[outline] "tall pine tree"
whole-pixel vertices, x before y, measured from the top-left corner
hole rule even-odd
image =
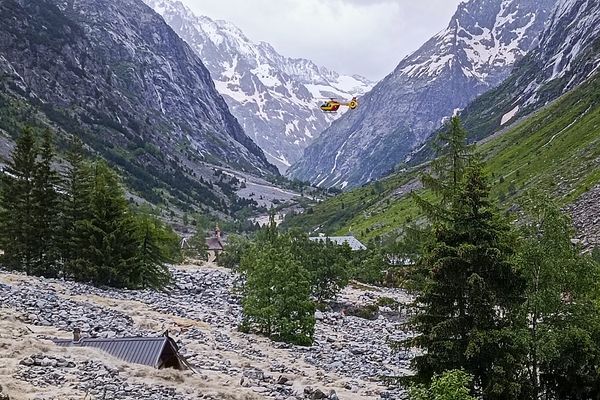
[[[77,253],[71,264],[73,274],[81,280],[87,280],[99,285],[106,285],[118,287],[126,287],[130,282],[128,275],[128,270],[135,262],[137,254],[137,245],[134,222],[130,214],[124,194],[119,184],[116,174],[103,162],[96,162],[86,166],[83,170],[84,177],[82,191],[88,198],[88,210],[85,214],[83,219],[75,221],[74,247]]]
[[[146,216],[137,217],[136,226],[138,244],[137,256],[136,261],[129,270],[130,280],[129,287],[145,287],[162,288],[170,282],[170,273],[165,264],[174,260],[169,256],[169,250],[166,246],[169,240],[166,236],[168,233],[159,221]]]
[[[435,241],[421,262],[430,273],[425,289],[417,298],[416,303],[418,312],[411,322],[418,335],[409,342],[423,349],[424,353],[414,359],[418,380],[429,381],[435,374],[454,369],[463,369],[474,376],[474,384],[484,399],[498,399],[515,398],[521,392],[521,361],[522,347],[513,332],[516,318],[513,312],[520,303],[523,286],[523,280],[514,270],[511,260],[513,254],[514,242],[510,227],[501,217],[489,200],[489,189],[479,164],[473,162],[466,170],[463,178],[458,185],[443,222],[434,223]]]
[[[32,194],[32,203],[33,225],[36,234],[33,239],[36,252],[33,273],[38,275],[57,276],[61,270],[58,264],[60,253],[59,245],[60,237],[60,205],[58,189],[61,183],[60,176],[52,167],[55,156],[51,131],[47,129],[44,133],[38,161],[35,166],[34,183]]]
[[[435,141],[436,158],[430,163],[430,172],[422,174],[421,179],[423,185],[437,196],[437,203],[429,202],[417,194],[412,195],[419,206],[425,211],[432,222],[442,219],[446,216],[445,210],[455,197],[459,186],[465,172],[473,157],[473,147],[467,144],[467,133],[463,128],[459,117],[455,116],[450,121],[447,131],[441,133]]]
[[[68,149],[66,158],[68,166],[63,177],[65,195],[61,197],[62,218],[60,234],[61,236],[60,245],[61,255],[66,273],[70,277],[78,279],[78,270],[74,266],[74,261],[79,259],[80,245],[80,235],[82,234],[78,229],[82,222],[89,219],[90,189],[90,185],[86,183],[86,170],[84,161],[83,144],[77,137],[74,137]]]
[[[439,137],[437,144],[438,157],[431,165],[430,172],[423,175],[423,184],[435,195],[436,201],[429,201],[418,195],[413,196],[432,224],[433,242],[428,244],[416,270],[422,278],[423,288],[415,303],[416,314],[411,323],[418,335],[404,344],[419,346],[425,351],[413,361],[418,374],[414,379],[421,382],[429,382],[434,376],[447,370],[462,369],[473,375],[473,385],[485,399],[513,398],[521,392],[521,364],[522,344],[513,329],[518,320],[514,312],[520,301],[523,280],[515,271],[511,262],[516,239],[509,226],[489,199],[489,189],[479,161],[466,141],[467,136],[458,117],[454,117],[447,132]]]
[[[29,128],[25,128],[18,139],[15,147],[2,178],[3,182],[0,216],[2,248],[4,251],[3,264],[12,270],[23,271],[31,275],[35,270],[36,265],[35,260],[38,253],[36,246],[38,242],[36,228],[34,221],[34,185],[37,153],[33,131]]]

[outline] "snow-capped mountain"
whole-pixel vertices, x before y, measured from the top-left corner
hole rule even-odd
[[[543,33],[540,37],[539,44],[527,59],[527,63],[519,71],[515,71],[512,88],[517,97],[511,105],[512,109],[504,116],[503,123],[509,122],[510,117],[520,115],[548,102],[580,84],[600,69],[600,51],[598,47],[600,43],[600,1],[594,0],[560,0],[553,12]]]
[[[143,0],[163,16],[165,20],[199,55],[209,70],[219,92],[223,95],[233,114],[239,120],[245,131],[263,150],[270,161],[284,171],[301,156],[304,148],[340,114],[323,114],[318,107],[324,98],[346,99],[364,94],[375,84],[361,76],[346,76],[316,65],[310,60],[288,58],[281,55],[267,42],[255,43],[246,37],[242,31],[232,24],[224,21],[216,21],[204,16],[197,16],[178,0]]]
[[[336,186],[343,187],[361,184],[380,177],[404,160],[409,153],[420,146],[442,123],[444,119],[465,106],[479,95],[500,84],[510,73],[514,64],[528,52],[540,34],[556,0],[470,0],[461,3],[447,28],[436,35],[415,52],[402,60],[396,69],[362,98],[361,107],[355,112],[346,114],[338,120],[305,150],[304,157],[288,171],[290,176],[310,181],[321,186]]]
[[[518,62],[508,78],[500,85],[479,97],[465,108],[461,113],[464,124],[470,134],[472,140],[480,140],[539,109],[587,80],[594,74],[600,72],[600,2],[591,0],[559,0],[550,15],[542,33],[532,49],[522,60]],[[432,146],[428,143],[410,155],[410,164],[418,164],[433,156]]]

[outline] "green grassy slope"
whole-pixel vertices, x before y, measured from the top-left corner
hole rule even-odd
[[[528,189],[538,188],[555,196],[561,204],[568,204],[600,182],[600,74],[541,111],[510,128],[503,134],[480,146],[479,150],[487,160],[487,168],[492,186],[492,195],[508,208]],[[418,175],[418,168],[391,176],[378,184],[372,184],[346,193],[315,206],[311,214],[295,216],[286,221],[286,225],[311,230],[320,225],[323,232],[343,234],[352,231],[359,239],[368,240],[401,229],[406,222],[419,217],[419,210],[408,195],[407,182],[413,182]]]
[[[380,210],[385,210],[396,206],[396,198],[394,194],[398,189],[410,184],[414,179],[414,173],[392,175],[376,183],[357,188],[321,202],[310,208],[304,213],[287,218],[284,227],[289,228],[299,228],[310,232],[317,231],[321,232],[346,234],[351,230],[354,234],[375,224],[364,225],[359,218],[363,218],[370,221],[377,219],[375,214]],[[358,222],[353,225],[353,221]]]

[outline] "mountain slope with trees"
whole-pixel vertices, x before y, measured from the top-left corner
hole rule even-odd
[[[507,208],[513,207],[527,190],[536,188],[556,198],[560,206],[579,205],[571,210],[576,220],[593,205],[588,202],[578,203],[579,199],[600,185],[600,97],[600,74],[596,75],[589,80],[529,118],[515,124],[500,135],[494,137],[479,146],[479,151],[486,160],[486,169],[492,178],[491,195]],[[311,231],[319,227],[322,232],[345,234],[350,231],[362,239],[381,238],[402,230],[406,225],[419,220],[420,211],[409,193],[422,189],[418,174],[427,167],[427,163],[394,174],[378,182],[350,191],[318,204],[303,214],[290,216],[286,222],[287,226],[302,227]],[[594,224],[581,225],[579,235],[588,248],[600,244],[600,232]]]
[[[62,176],[51,167],[55,157],[51,132],[45,131],[40,145],[31,129],[24,129],[17,142],[0,185],[0,245],[3,251],[1,258],[2,267],[32,275],[48,277],[59,277],[101,285],[130,288],[163,287],[170,281],[170,274],[165,263],[179,261],[179,237],[169,228],[153,217],[131,211],[117,175],[102,161],[84,161],[80,143],[75,142],[70,155],[71,167]]]
[[[418,295],[413,305],[414,314],[409,323],[417,335],[404,341],[403,345],[424,350],[413,359],[412,365],[416,373],[400,380],[434,385],[438,377],[453,371],[466,371],[472,379],[466,381],[469,393],[482,400],[553,398],[558,399],[591,399],[600,396],[598,363],[600,356],[599,292],[596,284],[600,276],[600,263],[591,255],[581,254],[581,247],[573,243],[570,219],[562,214],[550,198],[533,190],[528,192],[523,201],[517,224],[510,224],[510,214],[503,213],[490,196],[490,185],[479,158],[467,144],[466,133],[455,116],[448,132],[438,138],[437,159],[421,177],[433,200],[413,195],[429,224],[419,229],[430,234],[421,254],[404,271],[409,280],[419,277]]]
[[[193,50],[150,8],[141,1],[81,0],[66,2],[47,0],[22,1],[2,0],[0,6],[0,129],[14,139],[24,124],[51,127],[59,132],[58,146],[64,148],[67,136],[79,136],[89,150],[102,156],[126,174],[128,187],[152,202],[159,202],[166,197],[176,198],[182,206],[192,201],[211,209],[226,210],[231,200],[209,181],[217,181],[210,165],[227,167],[263,176],[278,175],[276,168],[268,163],[262,151],[246,135],[215,88],[209,73]]]

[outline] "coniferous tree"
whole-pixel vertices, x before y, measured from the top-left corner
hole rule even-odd
[[[165,263],[178,261],[180,256],[179,238],[159,221],[147,215],[136,216],[128,206],[126,198],[117,176],[104,162],[87,163],[82,160],[80,147],[76,146],[69,156],[71,166],[68,172],[67,187],[67,195],[63,205],[65,217],[65,237],[67,241],[63,249],[63,255],[66,261],[68,276],[76,280],[90,282],[94,284],[125,288],[161,288],[170,281],[170,273]]]
[[[137,252],[136,262],[132,265],[129,271],[130,279],[129,287],[144,287],[161,288],[167,285],[170,281],[171,276],[167,267],[166,263],[175,261],[170,254],[170,249],[166,248],[169,239],[166,238],[167,232],[160,222],[147,216],[143,216],[137,218],[137,230],[139,246]]]
[[[123,192],[119,184],[116,174],[103,162],[96,162],[85,167],[82,192],[89,196],[88,211],[84,219],[75,221],[75,247],[77,251],[77,258],[73,260],[72,268],[75,275],[99,285],[106,285],[120,287],[124,287],[131,283],[128,274],[130,266],[134,264],[137,254],[137,244],[135,226]]]
[[[60,223],[60,202],[58,190],[61,183],[59,174],[52,167],[52,163],[55,157],[52,141],[52,133],[47,129],[44,133],[38,161],[35,166],[34,183],[32,194],[32,204],[33,224],[36,234],[33,239],[36,252],[33,274],[49,276],[57,276],[59,272],[58,262],[60,257],[59,241]]]
[[[515,244],[509,224],[500,217],[500,213],[489,200],[489,189],[479,163],[466,142],[466,135],[457,116],[451,121],[449,130],[438,139],[438,158],[432,163],[430,172],[422,176],[423,184],[437,197],[433,203],[417,195],[413,196],[432,224],[433,242],[428,244],[414,271],[421,277],[422,290],[415,303],[417,312],[411,323],[418,336],[404,343],[424,348],[424,353],[414,359],[417,381],[428,382],[433,376],[446,370],[463,369],[474,376],[473,388],[477,387],[483,397],[487,399],[513,398],[521,392],[521,361],[522,345],[513,329],[517,322],[514,311],[519,302],[519,294],[523,284],[510,262]]]
[[[435,210],[427,206],[428,215],[434,222],[434,241],[421,261],[421,268],[428,272],[424,290],[416,300],[417,312],[411,323],[418,335],[407,342],[426,350],[413,360],[417,372],[416,380],[427,382],[435,375],[447,370],[463,369],[474,376],[474,385],[485,399],[515,398],[521,391],[521,363],[522,345],[512,330],[518,321],[514,312],[519,304],[523,281],[515,271],[510,261],[513,254],[514,240],[510,227],[502,218],[489,199],[489,189],[479,163],[472,160],[460,175],[451,172],[444,177],[431,179],[449,179],[450,183],[441,182],[437,185],[447,197]],[[455,158],[449,158],[451,164],[456,165]],[[444,216],[439,218],[442,208]]]
[[[89,209],[90,199],[89,194],[90,184],[86,185],[86,176],[87,170],[84,162],[83,143],[76,137],[74,137],[66,156],[68,164],[63,180],[65,193],[61,198],[62,215],[60,249],[65,271],[68,276],[78,279],[79,270],[74,266],[75,261],[79,259],[80,243],[82,233],[79,229],[82,223],[90,218],[89,213]]]
[[[35,259],[38,254],[36,246],[37,242],[34,219],[34,200],[33,196],[37,153],[33,131],[29,128],[25,128],[18,139],[14,150],[8,163],[3,179],[2,202],[0,220],[2,231],[2,248],[4,252],[4,265],[13,270],[23,271],[31,275],[35,270]]]
[[[76,140],[68,156],[69,166],[63,182],[52,166],[55,157],[50,130],[45,132],[39,154],[36,149],[35,140],[32,129],[25,129],[18,141],[2,180],[2,188],[0,202],[0,245],[4,251],[3,264],[9,268],[37,275],[54,276],[61,274],[68,278],[100,285],[134,288],[150,287],[159,288],[170,282],[170,274],[165,263],[178,261],[180,257],[179,240],[176,234],[159,221],[148,216],[138,217],[130,210],[116,174],[104,162],[88,163],[84,161],[81,143]]]
[[[433,194],[434,199],[430,200],[417,193],[411,193],[412,197],[425,214],[429,224],[442,224],[449,214],[448,210],[456,198],[456,194],[463,179],[464,174],[468,165],[474,162],[473,146],[467,144],[467,133],[462,126],[459,116],[455,116],[450,121],[446,130],[436,137],[434,143],[436,158],[431,162],[429,170],[421,174],[420,178],[425,188]],[[426,277],[430,272],[427,266],[417,260],[415,265],[407,275],[407,287],[421,288]],[[418,229],[428,233],[431,227],[418,228]],[[423,244],[431,244],[427,238]],[[423,253],[423,246],[419,253]],[[430,239],[434,234],[429,234]]]
[[[447,131],[441,133],[436,139],[435,143],[436,157],[430,164],[430,172],[422,174],[421,179],[424,187],[432,191],[437,197],[437,203],[431,203],[416,193],[412,195],[417,203],[427,214],[431,222],[446,217],[445,209],[455,197],[464,174],[473,157],[473,147],[467,144],[467,133],[463,128],[459,117],[455,116],[450,121]]]

